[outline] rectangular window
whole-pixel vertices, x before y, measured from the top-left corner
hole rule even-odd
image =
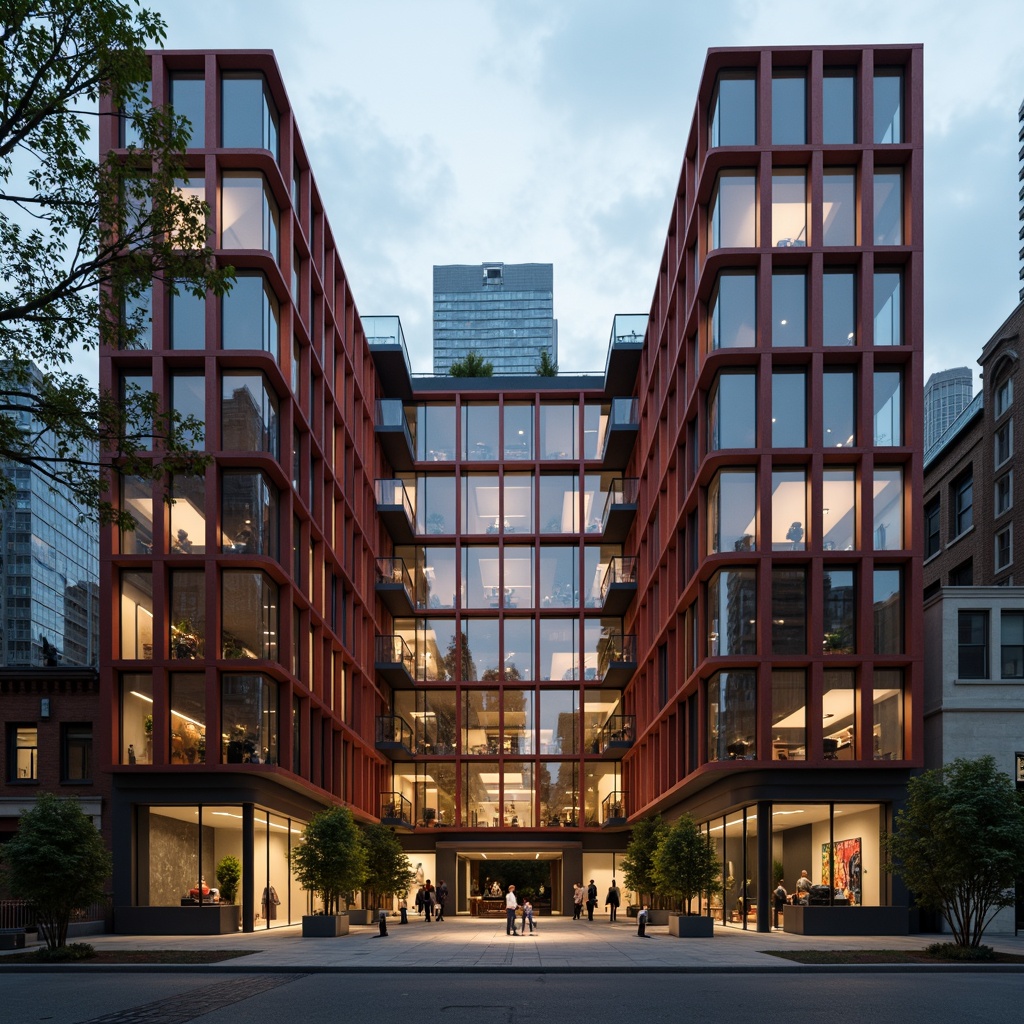
[[[953,484],[953,503],[954,507],[953,528],[953,538],[958,537],[973,526],[973,472],[968,472]]]
[[[856,171],[852,168],[825,168],[823,178],[823,234],[822,241],[825,246],[851,246],[857,244],[856,220]]]
[[[825,566],[823,572],[823,653],[827,655],[851,654],[855,652],[855,631],[856,591],[853,568]]]
[[[827,346],[851,346],[857,344],[857,279],[855,273],[847,271],[830,271],[822,274],[822,308],[823,312],[822,335],[822,343]]]
[[[708,488],[708,553],[751,551],[756,549],[756,470],[722,470],[715,476]]]
[[[221,714],[223,726],[221,759],[223,763],[277,764],[278,759],[278,718],[279,684],[263,675],[224,674],[221,681]]]
[[[902,313],[902,273],[897,270],[876,270],[874,274],[874,345],[879,346],[896,346],[904,344]]]
[[[874,374],[874,444],[878,447],[902,445],[902,373],[898,370],[887,370],[877,369]]]
[[[902,550],[903,546],[903,472],[900,467],[888,468],[875,466],[874,475],[874,512],[873,533],[875,550]]]
[[[120,658],[151,660],[153,656],[153,589],[151,572],[122,572],[120,590],[120,611],[121,633]]]
[[[188,373],[176,373],[170,375],[172,408],[178,418],[174,426],[178,440],[192,450],[198,451],[203,449],[205,437],[205,378],[202,374]]]
[[[807,685],[805,670],[793,670],[777,670],[772,672],[772,760],[806,760]]]
[[[278,234],[279,230],[279,210],[265,179],[261,172],[241,171],[226,171],[222,177],[221,247],[233,249],[266,250],[277,260],[279,256]]]
[[[726,72],[719,75],[712,98],[709,112],[710,134],[710,147],[739,145],[747,146],[756,144],[756,87],[754,74],[750,72]]]
[[[798,271],[781,271],[772,273],[772,311],[771,342],[773,347],[805,346],[807,341],[806,293],[807,289],[806,274]]]
[[[772,448],[802,448],[806,446],[807,431],[806,426],[806,374],[802,371],[786,371],[772,373]]]
[[[1006,463],[1013,455],[1013,423],[1012,418],[996,430],[994,438],[994,452],[995,468],[999,467]]]
[[[755,273],[725,273],[719,277],[709,305],[710,318],[711,349],[738,347],[744,348],[756,346],[756,289],[757,281]]]
[[[175,114],[187,118],[191,128],[189,148],[202,148],[205,144],[205,82],[202,76],[182,75],[170,75],[170,102]]]
[[[1013,560],[1012,543],[1012,523],[996,533],[994,539],[994,567],[996,572],[1003,571],[1011,565]]]
[[[772,568],[772,654],[807,654],[806,630],[806,570],[802,568],[786,569]]]
[[[222,145],[226,148],[260,148],[269,150],[278,159],[278,114],[270,98],[266,83],[262,75],[243,75],[224,76],[221,88],[222,113],[221,122]]]
[[[888,144],[904,142],[904,134],[902,112],[903,88],[903,78],[901,70],[880,68],[875,70],[874,81],[874,143],[879,144]]]
[[[1002,611],[1001,616],[1001,679],[1024,679],[1024,611]]]
[[[876,669],[874,673],[873,706],[873,759],[878,760],[901,760],[904,755],[903,751],[904,685],[903,671],[899,669]]]
[[[837,468],[823,471],[821,523],[822,548],[827,551],[854,550],[856,538],[856,479],[854,469]]]
[[[877,169],[874,175],[874,229],[873,236],[875,245],[902,245],[904,241],[903,220],[903,179],[901,170],[885,169]]]
[[[92,764],[92,724],[67,724],[62,725],[61,779],[65,782],[91,782],[93,775]]]
[[[756,175],[753,171],[734,170],[720,172],[710,203],[708,220],[711,232],[708,249],[731,248],[750,248],[757,245],[757,198]]]
[[[823,141],[826,145],[837,144],[851,144],[856,142],[856,77],[853,70],[826,70],[823,79]]]
[[[756,375],[750,372],[722,373],[713,389],[708,408],[708,451],[752,448],[756,446]]]
[[[1012,378],[1008,378],[1001,382],[996,389],[995,402],[995,414],[996,418],[1002,416],[1011,407],[1013,396],[1013,382]]]
[[[38,781],[38,731],[35,725],[9,724],[7,728],[8,772],[8,781],[26,783]]]
[[[709,761],[756,759],[756,673],[750,670],[716,672],[707,682],[707,755]]]
[[[1000,516],[1012,508],[1013,500],[1013,470],[1012,468],[996,479],[995,485],[995,497],[994,504],[996,516]]]
[[[988,630],[989,614],[987,610],[959,610],[958,615],[958,676],[962,679],[985,679],[989,678],[988,657]]]
[[[231,290],[222,299],[222,326],[221,345],[222,349],[263,351],[270,353],[276,360],[279,355],[279,302],[271,290],[263,273],[242,271],[238,275]]]
[[[197,297],[184,285],[177,285],[178,291],[170,296],[170,338],[171,348],[178,350],[202,350],[205,346],[205,297]]]
[[[801,73],[780,71],[773,74],[772,83],[772,145],[800,145],[806,143],[806,77]]]
[[[902,572],[899,568],[889,569],[875,568],[874,573],[873,611],[874,617],[874,648],[876,654],[902,654],[904,647],[902,579]]]
[[[855,671],[846,669],[826,669],[823,673],[822,691],[823,729],[823,757],[827,760],[854,760],[856,755],[857,693]]]
[[[801,467],[774,467],[772,474],[772,549],[778,551],[801,551],[805,550],[807,514],[807,487],[806,470]]]
[[[806,174],[802,169],[775,168],[772,175],[772,245],[779,248],[802,247],[807,245],[807,197]]]
[[[856,431],[855,374],[849,370],[827,369],[822,375],[822,419],[823,427],[822,442],[825,448],[841,448],[854,446],[856,442]]]
[[[925,557],[928,558],[938,553],[941,547],[940,538],[940,500],[936,497],[925,506],[924,514],[925,518],[924,529]]]
[[[949,573],[949,586],[961,587],[968,586],[973,586],[973,559],[969,558],[952,569]]]
[[[712,576],[707,585],[708,643],[708,657],[756,654],[756,625],[757,613],[756,590],[756,575],[754,569],[733,569],[719,571]]]

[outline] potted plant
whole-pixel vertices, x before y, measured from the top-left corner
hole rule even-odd
[[[234,903],[241,876],[242,867],[238,858],[228,855],[219,862],[216,868],[216,877],[219,885],[221,900],[230,903]]]
[[[363,832],[367,858],[367,868],[363,886],[363,904],[366,924],[374,923],[371,915],[374,910],[387,909],[395,898],[402,899],[407,897],[415,877],[415,873],[392,828],[374,822],[366,827]],[[354,912],[350,910],[350,919],[355,920],[352,916]]]
[[[171,626],[171,653],[173,658],[180,659],[194,659],[199,655],[200,639],[190,618],[186,618]]]
[[[366,874],[366,850],[362,833],[349,810],[335,807],[315,813],[307,826],[302,840],[292,851],[292,866],[298,883],[323,905],[321,913],[303,916],[303,937],[332,937],[348,933],[349,925],[347,894],[362,887]]]
[[[682,913],[669,916],[669,933],[678,937],[712,937],[714,921],[708,916],[692,916],[692,900],[702,893],[709,896],[721,892],[720,866],[714,850],[691,817],[684,815],[665,831],[660,838],[654,857],[654,875],[657,891],[679,903]]]

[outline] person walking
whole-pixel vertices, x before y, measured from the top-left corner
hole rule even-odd
[[[444,911],[449,892],[445,881],[440,879],[435,891],[436,903],[436,919],[439,923],[444,921]]]
[[[637,933],[638,937],[646,937],[646,928],[648,916],[648,907],[645,903],[641,908],[637,915],[638,925]]]
[[[581,882],[574,883],[573,902],[574,907],[573,916],[573,920],[580,920],[582,914],[585,890]]]
[[[424,885],[420,884],[416,894],[414,902],[417,914],[418,915],[424,913],[424,900],[425,898]]]
[[[424,888],[424,910],[426,923],[431,923],[433,918],[434,910],[436,899],[436,891],[429,878],[427,879]]]
[[[610,922],[613,923],[617,920],[617,910],[621,903],[621,891],[616,884],[615,879],[612,879],[612,883],[607,893],[605,906],[609,908]]]
[[[516,912],[518,905],[518,901],[515,892],[515,885],[509,885],[506,897],[506,934],[515,936],[519,934],[516,930],[515,922]]]
[[[779,879],[773,894],[774,927],[777,931],[780,927],[780,915],[783,911],[788,898],[788,895],[784,887],[783,879]]]
[[[522,906],[523,912],[523,923],[522,930],[525,932],[527,924],[529,925],[529,931],[532,936],[534,929],[533,907],[528,899],[524,899]]]
[[[587,901],[586,903],[588,915],[588,921],[593,921],[593,917],[597,902],[598,891],[594,880],[591,878],[587,890]]]

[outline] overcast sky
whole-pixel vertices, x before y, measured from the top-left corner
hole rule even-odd
[[[570,371],[602,370],[613,314],[648,311],[707,48],[720,46],[923,43],[925,47],[925,373],[975,362],[981,348],[1018,302],[1017,112],[1024,95],[1024,45],[1019,0],[902,0],[721,0],[712,6],[684,0],[524,0],[289,0],[147,0],[165,15],[169,47],[274,49],[360,313],[400,315],[415,371],[431,370],[432,265],[489,261],[554,263],[554,312],[559,321],[560,369]]]

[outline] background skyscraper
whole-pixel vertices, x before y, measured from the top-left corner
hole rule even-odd
[[[939,440],[944,432],[956,419],[971,401],[973,394],[972,370],[968,367],[959,367],[931,374],[925,386],[924,395],[925,430],[924,437],[924,448],[926,452]]]
[[[553,264],[484,263],[480,265],[449,265],[433,267],[434,318],[433,331],[433,369],[435,374],[447,374],[452,363],[473,350],[490,362],[496,375],[534,373],[543,350],[557,363],[557,322],[553,317]]]

